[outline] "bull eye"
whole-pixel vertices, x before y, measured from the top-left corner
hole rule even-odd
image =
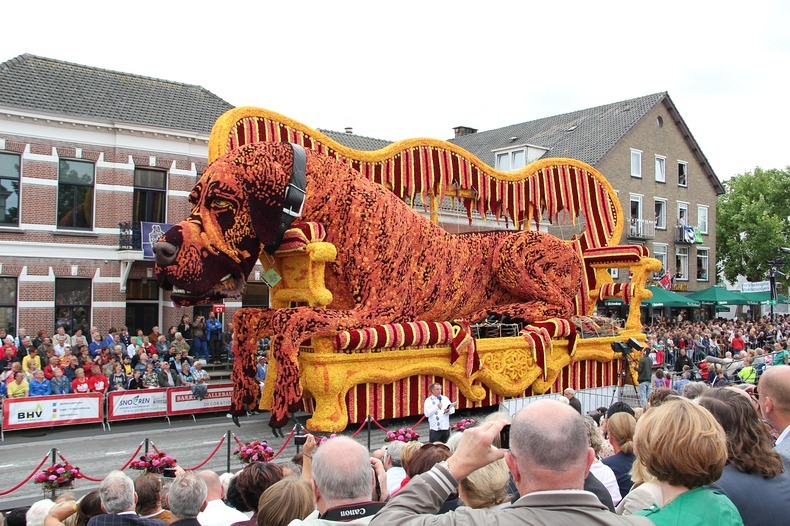
[[[224,210],[228,209],[232,207],[232,203],[225,199],[215,197],[210,200],[210,205],[212,209],[219,210]]]

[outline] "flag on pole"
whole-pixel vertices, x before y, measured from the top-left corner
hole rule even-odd
[[[659,280],[659,285],[666,290],[670,290],[672,287],[672,277],[670,273],[669,272],[665,272],[664,276]]]

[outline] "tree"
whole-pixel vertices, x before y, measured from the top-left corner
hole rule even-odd
[[[764,170],[758,167],[753,171],[738,175],[724,183],[725,194],[718,198],[716,226],[718,266],[719,273],[730,282],[735,282],[739,276],[745,276],[750,282],[767,280],[771,261],[780,255],[776,251],[780,247],[790,247],[790,166],[782,170],[776,169]],[[788,264],[778,270],[790,272],[790,257],[785,256]],[[777,280],[787,284],[788,278],[778,274]]]

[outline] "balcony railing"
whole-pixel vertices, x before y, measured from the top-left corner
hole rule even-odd
[[[632,218],[629,223],[628,237],[632,239],[651,239],[655,238],[655,221],[653,220],[638,219]]]
[[[136,223],[130,222],[123,222],[119,223],[119,250],[142,250],[141,227],[139,222]]]

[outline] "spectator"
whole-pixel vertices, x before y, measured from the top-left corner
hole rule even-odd
[[[707,391],[698,403],[710,412],[723,428],[727,439],[727,463],[719,480],[713,483],[710,487],[727,495],[738,509],[745,524],[779,524],[790,515],[790,501],[776,496],[790,494],[790,473],[784,472],[781,456],[773,449],[769,428],[761,420],[759,413],[752,404],[752,400],[744,391],[728,388],[717,388]]]
[[[139,369],[134,369],[131,377],[127,385],[127,389],[130,390],[142,389],[143,387],[141,376],[141,373]]]
[[[169,361],[161,361],[161,367],[157,374],[158,376],[158,385],[161,387],[177,387],[181,386],[180,375],[171,370]]]
[[[31,349],[32,352],[21,360],[22,364],[22,368],[23,372],[27,372],[32,366],[31,362],[35,362],[35,370],[42,369],[42,365],[41,360],[36,349]]]
[[[108,381],[110,386],[109,390],[125,390],[128,383],[128,377],[124,371],[123,365],[116,363],[113,370],[112,374],[108,377]]]
[[[682,373],[681,379],[676,382],[674,388],[677,393],[682,393],[682,390],[685,385],[691,382],[691,372],[687,370]]]
[[[460,499],[466,506],[476,509],[485,509],[494,510],[506,508],[510,505],[511,496],[508,494],[509,472],[505,459],[499,459],[470,473],[464,480],[460,481],[458,491]]]
[[[608,493],[613,506],[620,502],[622,498],[616,476],[612,469],[600,460],[600,454],[603,444],[603,437],[598,426],[596,426],[592,417],[587,416],[583,417],[589,443],[595,454],[594,460],[590,467],[590,473],[604,486]]]
[[[383,510],[374,517],[370,524],[397,524],[403,526],[429,524],[437,526],[457,524],[480,526],[495,524],[651,524],[638,519],[614,515],[592,495],[582,491],[585,475],[594,455],[590,448],[582,417],[570,407],[553,400],[539,400],[523,408],[515,417],[511,428],[509,453],[491,446],[505,421],[492,421],[464,431],[456,453],[445,463],[441,463],[414,479],[386,504]],[[504,457],[522,496],[512,507],[502,510],[479,510],[463,507],[441,516],[429,515],[437,511],[452,490],[475,469]]]
[[[638,457],[648,472],[656,476],[666,505],[660,507],[654,506],[636,514],[648,516],[657,526],[693,523],[701,525],[738,526],[743,524],[736,508],[726,496],[703,488],[720,477],[726,461],[726,447],[724,434],[720,426],[706,410],[686,399],[679,397],[647,412],[641,420],[635,439],[635,447]]]
[[[428,443],[422,445],[412,456],[408,468],[407,473],[410,479],[428,471],[439,462],[446,461],[451,455],[449,448],[443,444]],[[436,514],[443,514],[455,509],[461,505],[460,499],[457,492],[451,492]]]
[[[90,392],[90,387],[83,368],[80,367],[75,370],[75,378],[72,383],[72,392],[82,394]]]
[[[311,514],[315,509],[311,484],[307,481],[297,477],[286,477],[272,485],[263,492],[258,503],[257,526],[286,526],[294,520],[302,520]],[[204,522],[200,524],[207,526]]]
[[[73,516],[75,518],[68,522],[69,526],[86,526],[91,517],[105,513],[101,508],[100,494],[98,490],[92,490],[86,494],[76,502],[71,498],[59,499],[55,506],[51,509],[44,521],[44,526],[64,526],[68,519]]]
[[[174,520],[169,510],[162,509],[162,496],[163,482],[160,475],[152,473],[146,473],[134,479],[134,487],[137,495],[136,512],[141,518],[148,519],[156,519],[161,520],[169,524]]]
[[[208,387],[207,383],[210,378],[209,374],[203,369],[203,365],[201,361],[196,361],[194,365],[190,371],[193,383],[191,387],[192,395],[197,399],[202,401],[206,397]]]
[[[563,394],[568,401],[570,406],[577,410],[582,415],[582,409],[581,402],[575,396],[575,390],[571,388],[566,388],[563,393]]]
[[[50,382],[51,394],[55,395],[68,394],[72,393],[72,383],[63,373],[62,369],[57,366],[54,370],[54,376]]]
[[[184,339],[188,340],[192,338],[192,326],[187,315],[183,315],[181,321],[177,328],[178,333],[181,333]]]
[[[629,474],[635,458],[633,440],[636,424],[634,417],[625,412],[620,412],[613,415],[608,419],[607,428],[609,439],[615,454],[602,460],[603,463],[611,468],[617,478],[621,496],[625,497],[633,484]]]
[[[668,378],[666,378],[665,373],[663,369],[660,368],[656,370],[652,385],[654,389],[666,388],[670,387],[670,383]]]
[[[645,349],[638,363],[638,390],[640,399],[643,404],[646,404],[648,399],[652,377],[652,373],[653,361],[649,354],[650,349]]]
[[[89,520],[88,526],[164,526],[168,524],[163,521],[154,519],[145,519],[138,516],[135,511],[135,504],[136,498],[133,481],[120,471],[112,471],[103,479],[99,489],[102,507],[106,514],[95,516]]]
[[[786,471],[790,466],[790,423],[790,366],[780,365],[769,368],[763,375],[757,387],[759,407],[764,418],[772,425],[779,435],[776,441],[775,448],[782,458]]]
[[[26,526],[26,513],[29,509],[29,507],[18,507],[20,508],[15,508],[8,512],[5,518],[7,526]]]
[[[201,359],[207,361],[209,357],[208,352],[208,346],[206,338],[206,324],[204,316],[196,316],[192,326],[192,334],[193,338],[192,347],[194,354],[196,360]]]
[[[146,364],[145,372],[142,376],[142,382],[143,388],[148,389],[159,388],[159,379],[158,375],[154,370],[154,365],[151,361]]]
[[[44,367],[43,371],[47,380],[51,380],[54,376],[54,369],[59,368],[60,366],[60,358],[56,356],[49,357],[48,364]]]
[[[371,458],[368,452],[361,444],[350,438],[341,436],[329,439],[315,451],[313,462],[313,491],[316,509],[303,520],[293,520],[292,526],[316,524],[325,525],[351,521],[366,523],[381,509],[387,497],[385,474],[383,466],[379,460]],[[378,502],[374,502],[373,495],[377,486],[381,489],[381,497]],[[371,473],[371,464],[377,481],[375,487]]]
[[[173,342],[171,343],[171,347],[176,349],[177,352],[180,353],[184,351],[188,352],[190,349],[190,345],[185,339],[181,332],[176,332]]]
[[[24,373],[20,371],[16,371],[14,377],[14,381],[7,385],[7,398],[23,398],[29,396],[29,384],[25,377]]]
[[[31,505],[25,515],[26,521],[26,526],[44,526],[44,520],[56,503],[49,499],[45,499],[37,501]]]
[[[390,495],[394,494],[401,486],[401,484],[408,475],[402,465],[401,458],[401,452],[405,444],[399,441],[393,441],[383,448],[383,456],[381,459],[387,474],[387,490]]]
[[[169,489],[167,499],[172,515],[178,519],[170,523],[177,526],[201,526],[201,524],[197,519],[198,514],[205,508],[207,496],[207,488],[203,479],[196,472],[190,471],[180,475],[174,480]]]
[[[632,488],[626,496],[617,506],[616,513],[622,515],[632,515],[644,509],[649,508],[655,505],[659,507],[663,506],[664,501],[661,488],[656,477],[649,473],[640,461],[636,460],[633,464],[629,474],[633,482]]]
[[[222,341],[221,342],[222,330],[222,324],[213,311],[210,311],[206,323],[206,338],[208,342],[208,347],[210,352],[212,363],[217,364],[221,364]]]
[[[29,384],[29,396],[46,396],[51,395],[51,388],[50,381],[46,379],[43,370],[38,370],[34,379]]]
[[[102,375],[101,368],[99,365],[92,365],[92,374],[88,381],[89,387],[91,392],[104,393],[109,389],[109,381],[106,376]]]
[[[664,388],[657,389],[651,392],[648,403],[647,410],[651,408],[660,406],[670,398],[678,395],[673,389],[664,387]]]
[[[247,521],[247,516],[243,513],[225,504],[223,500],[225,497],[225,490],[220,481],[219,477],[214,471],[206,470],[199,473],[207,487],[206,507],[198,514],[197,519],[202,526],[229,526],[233,523]]]
[[[752,364],[752,358],[746,357],[743,361],[743,368],[736,374],[741,381],[741,382],[753,385],[757,383],[757,372],[756,368]]]
[[[695,400],[699,398],[707,389],[707,385],[702,382],[691,382],[683,386],[681,393],[683,397],[691,400]]]
[[[265,490],[276,482],[282,479],[282,469],[277,465],[270,462],[253,462],[245,467],[241,472],[234,477],[235,482],[235,488],[238,493],[240,502],[243,509],[236,508],[243,512],[254,512],[251,518],[247,520],[234,523],[237,526],[257,526],[257,517],[258,501],[261,495]]]

